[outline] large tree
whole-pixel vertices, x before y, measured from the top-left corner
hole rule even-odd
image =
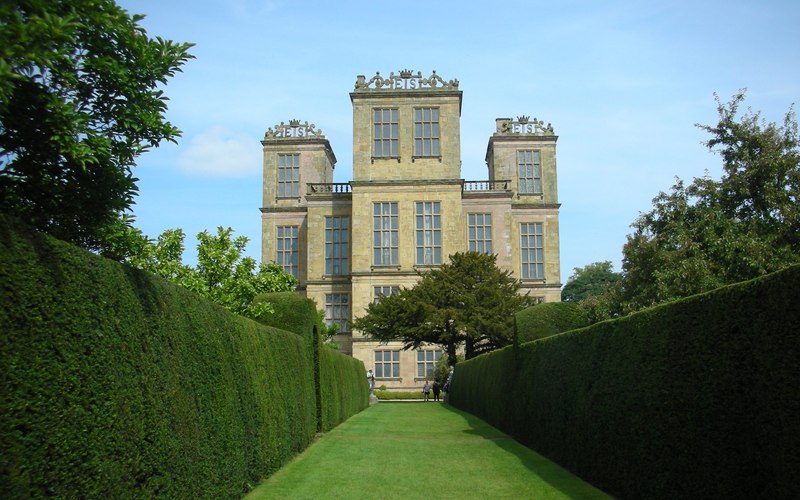
[[[603,261],[589,264],[581,268],[574,268],[573,273],[568,279],[562,291],[561,297],[562,301],[569,302],[581,302],[593,296],[601,295],[611,286],[622,278],[621,273],[615,272],[611,261]]]
[[[126,263],[166,278],[174,283],[189,289],[237,314],[257,319],[263,314],[271,312],[271,304],[264,302],[253,302],[256,296],[263,293],[294,291],[297,280],[273,262],[259,264],[251,257],[243,256],[249,238],[242,236],[233,236],[232,228],[218,227],[215,235],[203,230],[197,234],[197,265],[193,267],[183,263],[185,233],[180,229],[165,230],[155,241],[148,240],[139,230],[122,225],[120,232],[111,241],[124,241],[123,245],[136,250],[125,258]]]
[[[356,319],[352,326],[374,339],[383,341],[400,340],[405,343],[404,349],[418,348],[428,344],[439,344],[447,353],[448,359],[455,363],[457,349],[463,344],[466,359],[512,343],[514,313],[532,304],[528,296],[519,294],[521,284],[510,273],[497,267],[495,256],[473,252],[451,254],[450,262],[422,274],[414,287],[401,289],[398,295],[383,297],[379,302],[368,305],[366,315]]]
[[[137,156],[165,140],[174,142],[181,133],[165,119],[166,98],[161,88],[191,56],[188,51],[192,45],[149,37],[139,23],[144,16],[129,14],[111,0],[17,0],[0,3],[0,209],[60,238],[94,250],[102,245],[99,232],[131,207],[138,187],[131,171]]]
[[[740,117],[736,115],[746,95],[741,91],[727,104],[717,98],[719,121],[715,126],[696,125],[712,135],[705,145],[723,158],[723,176],[718,182],[707,176],[695,179],[688,187],[678,178],[670,193],[660,193],[653,201],[654,209],[640,215],[632,225],[634,230],[623,249],[623,280],[619,289],[623,310],[629,311],[759,276],[800,261],[800,153],[797,122],[793,109],[786,114],[783,124],[767,123],[749,109]]]
[[[573,302],[579,304],[586,310],[590,324],[619,315],[619,309],[618,292],[619,284],[622,279],[622,273],[614,272],[611,261],[603,261],[589,264],[581,268],[575,268],[572,274],[563,288],[561,297],[563,302]]]

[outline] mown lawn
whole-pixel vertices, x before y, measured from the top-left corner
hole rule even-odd
[[[394,403],[382,402],[358,414],[325,435],[289,464],[277,472],[248,495],[246,499],[303,498],[460,498],[529,498],[542,499],[585,498],[610,498],[602,492],[475,417],[439,403]]]

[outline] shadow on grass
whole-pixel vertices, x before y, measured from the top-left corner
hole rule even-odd
[[[504,451],[517,457],[522,465],[551,486],[571,498],[612,498],[562,467],[544,457],[533,450],[524,446],[508,435],[475,416],[457,409],[448,404],[442,404],[443,408],[462,417],[471,428],[463,432],[468,435],[481,437],[492,442]]]

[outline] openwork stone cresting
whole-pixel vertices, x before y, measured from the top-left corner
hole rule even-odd
[[[291,119],[287,125],[283,122],[267,130],[264,137],[266,139],[286,139],[309,138],[326,138],[321,130],[315,128],[315,124],[309,124],[308,121],[302,123],[298,119]]]
[[[392,71],[387,78],[382,77],[378,71],[368,82],[364,75],[358,75],[355,87],[355,91],[377,90],[402,90],[425,89],[432,89],[453,90],[458,89],[459,82],[455,79],[446,81],[436,74],[435,69],[429,77],[423,78],[421,71],[414,74],[412,70],[405,69],[400,71],[396,74]]]
[[[530,119],[530,116],[523,115],[514,120],[510,118],[498,118],[496,121],[497,130],[495,135],[520,135],[524,134],[531,135],[554,135],[553,125],[549,123],[545,126],[544,122],[536,118]]]

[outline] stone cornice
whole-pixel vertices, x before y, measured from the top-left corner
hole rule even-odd
[[[533,209],[543,209],[541,208],[550,209],[560,209],[561,205],[560,203],[543,203],[513,203],[511,206],[512,210]]]
[[[462,191],[462,199],[476,200],[485,199],[511,199],[513,196],[513,192],[510,190],[505,190],[501,191]]]
[[[331,286],[335,287],[339,285],[350,285],[352,282],[350,275],[326,275],[321,278],[323,279],[310,279],[306,280],[306,286],[310,285],[319,286]]]
[[[303,206],[297,207],[261,207],[260,210],[263,213],[292,213],[294,212],[299,213],[303,213],[307,212],[307,207]]]

